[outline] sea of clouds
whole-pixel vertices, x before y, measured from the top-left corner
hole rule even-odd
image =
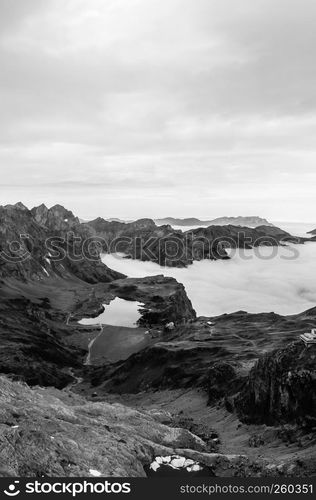
[[[187,268],[183,269],[161,267],[154,263],[125,259],[120,254],[103,256],[103,261],[111,268],[119,271],[131,277],[141,277],[160,274],[174,277],[185,286],[188,295],[198,315],[213,316],[240,310],[251,312],[274,312],[285,315],[298,313],[316,306],[316,242],[303,245],[290,245],[286,247],[262,247],[252,250],[242,250],[231,252],[231,260],[217,261],[207,261],[195,262]],[[293,230],[292,234],[305,234],[305,228]]]

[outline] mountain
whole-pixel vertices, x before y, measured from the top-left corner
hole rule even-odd
[[[143,278],[129,278],[108,268],[101,261],[101,251],[124,251],[130,257],[181,266],[203,258],[227,258],[226,246],[246,248],[261,245],[283,245],[286,241],[303,243],[307,239],[296,239],[281,229],[271,226],[247,227],[214,225],[185,232],[175,230],[169,225],[158,227],[152,219],[141,219],[132,223],[110,222],[100,218],[84,224],[70,211],[59,205],[48,209],[44,204],[30,210],[21,203],[0,208],[0,345],[0,440],[3,444],[0,459],[0,476],[88,476],[95,469],[105,476],[144,476],[153,474],[150,464],[156,457],[176,455],[198,462],[207,476],[312,476],[316,472],[315,409],[315,349],[306,349],[298,336],[316,326],[316,308],[292,316],[283,316],[273,313],[251,314],[241,311],[214,317],[197,317],[183,285],[172,278],[160,275]],[[115,299],[138,302],[139,317],[136,328],[80,323],[81,318],[98,318]],[[173,263],[172,255],[182,244],[187,251]],[[209,297],[211,311],[213,297]]]
[[[315,230],[310,231],[306,234],[309,234],[316,235],[316,228]]]
[[[309,239],[293,237],[288,233],[274,226],[260,226],[253,228],[229,225],[220,226],[215,225],[204,228],[200,227],[185,232],[173,229],[171,225],[158,226],[152,219],[141,219],[132,223],[110,222],[102,218],[98,218],[93,221],[84,224],[93,236],[100,239],[105,253],[111,253],[120,252],[125,253],[127,257],[144,261],[151,261],[163,266],[174,267],[185,267],[194,261],[206,259],[216,260],[229,258],[225,249],[229,247],[236,248],[251,248],[259,246],[276,246],[288,243],[303,243]]]
[[[155,223],[158,225],[170,224],[171,226],[175,225],[176,226],[192,226],[197,225],[195,226],[209,224],[207,223],[211,221],[202,221],[196,218],[188,218],[180,219],[182,218],[165,217],[167,218],[159,219],[155,219]]]
[[[67,337],[81,330],[77,323],[69,324],[69,317],[98,316],[104,309],[103,303],[109,303],[115,296],[143,302],[143,321],[160,324],[170,321],[185,321],[195,318],[195,313],[182,285],[172,278],[150,277],[147,285],[145,280],[129,280],[122,274],[112,270],[101,262],[99,249],[93,238],[94,232],[92,228],[80,222],[70,211],[58,205],[49,209],[44,204],[29,210],[20,204],[0,207],[0,340],[2,348],[0,352],[0,369],[2,373],[10,374],[32,385],[63,387],[73,379],[69,370],[79,368],[87,351],[67,343]],[[155,223],[142,220],[133,225],[133,230],[141,230]],[[87,244],[91,246],[89,254]]]
[[[49,209],[43,205],[30,210],[20,204],[0,207],[0,279],[6,277],[28,280],[42,280],[48,277],[55,278],[76,278],[89,282],[109,281],[123,276],[111,270],[101,262],[100,256],[96,250],[87,258],[85,254],[84,243],[91,234],[88,228],[80,223],[78,219],[69,211],[58,205]]]
[[[83,351],[65,344],[64,339],[70,329],[66,327],[67,317],[73,308],[79,308],[81,300],[93,309],[97,300],[91,289],[91,284],[109,283],[115,279],[124,278],[122,274],[112,270],[102,263],[99,255],[95,252],[92,259],[84,253],[84,237],[89,234],[72,213],[59,205],[49,209],[43,205],[30,210],[20,203],[0,207],[0,339],[2,348],[0,354],[0,368],[3,373],[11,374],[31,384],[52,385],[61,388],[72,380],[68,369],[81,365]]]
[[[200,226],[221,225],[225,225],[229,224],[237,226],[246,226],[254,228],[258,226],[273,226],[273,224],[268,222],[266,219],[255,216],[238,216],[236,217],[222,217],[210,220],[202,220],[195,218],[187,218],[181,219],[169,217],[162,219],[156,219],[155,222],[158,225],[169,224],[172,226]]]
[[[128,220],[124,220],[117,218],[108,218],[110,219],[105,219],[109,222],[114,222],[129,223],[134,221]]]

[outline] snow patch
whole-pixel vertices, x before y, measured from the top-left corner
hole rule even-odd
[[[89,473],[93,476],[95,477],[99,477],[103,474],[102,473],[98,471],[93,469],[89,469]]]
[[[42,268],[44,272],[48,277],[49,275],[49,274],[47,270],[42,266]]]

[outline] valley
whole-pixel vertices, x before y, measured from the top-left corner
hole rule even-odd
[[[315,369],[316,352],[313,347],[306,349],[298,336],[316,326],[316,307],[296,314],[283,315],[272,312],[251,313],[242,311],[216,315],[197,315],[184,286],[173,277],[160,274],[138,277],[128,277],[102,263],[100,254],[103,250],[93,241],[93,260],[83,253],[79,261],[76,255],[84,246],[83,238],[72,246],[65,236],[71,231],[74,237],[91,236],[90,229],[62,207],[29,211],[20,206],[0,208],[1,248],[6,254],[0,265],[0,372],[0,395],[2,404],[0,427],[0,440],[3,452],[0,459],[0,472],[4,475],[88,475],[91,468],[106,476],[147,476],[155,456],[177,455],[198,462],[209,475],[272,476],[307,476],[316,472]],[[15,262],[8,241],[16,240],[23,231],[29,231],[33,245],[19,248],[19,253],[28,251],[29,257]],[[115,325],[103,323],[109,304],[134,303],[138,311],[137,316],[124,316],[124,309],[117,308]],[[59,261],[46,253],[45,240],[53,236],[64,239],[60,249],[68,250]],[[48,455],[43,462],[41,450]]]

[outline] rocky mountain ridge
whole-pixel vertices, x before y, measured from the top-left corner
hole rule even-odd
[[[309,239],[295,237],[274,226],[260,226],[253,228],[230,225],[215,225],[183,232],[174,230],[170,225],[158,226],[150,219],[141,219],[132,223],[112,222],[99,218],[84,224],[70,211],[59,205],[49,209],[43,204],[30,210],[20,204],[13,206],[0,207],[0,274],[9,276],[26,273],[26,278],[32,274],[37,278],[51,272],[61,275],[67,271],[83,280],[98,281],[109,281],[118,277],[118,273],[114,273],[101,263],[100,252],[110,253],[121,252],[130,258],[145,261],[151,261],[163,266],[174,267],[185,267],[197,260],[209,259],[213,260],[228,259],[227,248],[243,248],[248,249],[260,246],[276,246],[291,243],[303,243]]]
[[[169,225],[158,226],[150,219],[142,219],[133,223],[111,222],[99,218],[86,224],[87,227],[92,228],[94,236],[102,238],[103,242],[103,250],[110,253],[121,252],[130,258],[145,261],[151,261],[163,266],[174,267],[185,267],[193,263],[193,261],[207,259],[213,260],[228,259],[227,248],[242,248],[249,249],[260,246],[277,246],[289,243],[303,243],[309,239],[294,237],[287,232],[274,226],[260,226],[253,228],[229,225],[213,225],[206,228],[198,228],[184,232],[175,230]]]
[[[236,217],[219,217],[214,219],[208,220],[202,220],[193,217],[189,218],[178,218],[168,217],[160,219],[155,219],[155,223],[158,225],[162,225],[166,224],[178,226],[203,226],[220,225],[224,225],[228,224],[238,226],[246,226],[254,228],[258,226],[273,226],[273,224],[269,222],[265,219],[257,216],[238,216]]]
[[[86,229],[72,213],[59,205],[48,209],[43,205],[39,207],[29,210],[20,203],[13,206],[0,207],[0,278],[15,278],[26,281],[31,280],[41,280],[50,276],[68,279],[75,278],[89,282],[108,282],[124,276],[121,274],[111,270],[101,262],[99,251],[93,251],[86,255],[83,243],[89,234]]]

